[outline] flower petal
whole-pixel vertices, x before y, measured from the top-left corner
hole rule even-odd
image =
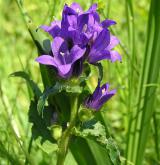
[[[97,9],[98,6],[95,2],[88,10],[88,12],[95,12]]]
[[[103,29],[100,33],[95,40],[95,41],[92,46],[91,51],[93,53],[95,53],[99,51],[103,50],[109,45],[110,41],[110,34],[109,30],[105,29]]]
[[[67,16],[67,20],[69,25],[70,26],[75,29],[77,29],[77,16],[75,15],[69,15],[71,16]]]
[[[105,84],[103,84],[101,88],[102,94],[102,96],[107,94],[109,89],[109,84],[107,83]]]
[[[49,26],[43,25],[39,27],[41,28],[45,31],[49,33],[52,37],[55,37],[59,35],[60,34],[61,26],[61,22],[59,21],[55,21],[51,23],[51,26]]]
[[[70,44],[68,44],[69,48],[72,48],[73,46],[73,44],[77,44],[82,45],[83,44],[84,46],[84,43],[82,43],[82,38],[81,40],[82,36],[81,38],[82,33],[81,35],[80,32],[76,30],[71,27],[68,28],[67,36],[66,39],[67,37]]]
[[[95,90],[92,95],[92,99],[95,100],[99,99],[102,93],[101,94],[100,81],[98,81],[98,84]]]
[[[62,16],[61,28],[65,31],[67,31],[68,27],[69,27],[71,22],[74,21],[76,20],[71,18],[70,20],[69,18],[71,16],[76,16],[77,18],[77,15],[76,10],[75,12],[72,8],[65,4],[63,11]]]
[[[86,48],[82,49],[77,45],[76,45],[71,49],[70,56],[70,61],[72,61],[72,63],[73,63],[79,59],[84,55],[86,49],[84,49]]]
[[[117,23],[113,20],[109,20],[107,19],[101,22],[103,28],[107,28],[112,25],[116,24]]]
[[[55,62],[53,57],[48,55],[43,55],[41,56],[40,56],[37,58],[36,59],[37,62],[41,64],[48,65],[57,66]]]
[[[106,95],[103,95],[99,101],[99,103],[100,107],[99,108],[106,102],[113,96],[115,95],[116,91],[117,90],[114,90],[110,91],[111,92],[104,94]]]
[[[52,50],[54,56],[58,57],[60,52],[64,53],[65,52],[66,52],[68,48],[67,49],[67,45],[63,38],[60,37],[56,37],[53,41],[51,46]]]
[[[67,64],[65,65],[60,65],[57,67],[59,75],[64,78],[70,77],[68,76],[71,74],[69,74],[71,70],[71,64]]]
[[[83,11],[81,7],[78,3],[74,2],[73,2],[70,7],[75,11],[78,13],[84,12]]]
[[[89,14],[85,13],[81,14],[80,17],[79,15],[77,19],[78,29],[79,31],[86,32],[87,28],[88,28],[88,24]]]
[[[100,18],[98,13],[96,11],[98,7],[98,5],[96,3],[92,5],[86,13],[91,13],[91,14],[94,18],[95,21],[100,22]]]
[[[122,61],[122,59],[120,55],[117,51],[110,51],[111,59],[112,62],[114,62],[118,60],[118,61]]]
[[[117,37],[113,36],[112,35],[110,39],[110,43],[107,48],[107,49],[111,50],[112,49],[117,45],[118,45],[120,41],[119,40]]]
[[[64,14],[67,15],[74,15],[75,14],[76,16],[77,12],[73,9],[75,8],[70,7],[66,4],[65,4],[63,9],[63,13],[62,15],[64,15]]]
[[[89,63],[93,63],[92,64],[96,63],[101,60],[108,59],[110,60],[111,58],[110,52],[107,50],[102,50],[98,52],[97,52],[94,54],[89,54],[88,59]]]
[[[92,36],[92,34],[90,33],[81,33],[80,38],[81,44],[79,45],[86,46],[88,44]]]

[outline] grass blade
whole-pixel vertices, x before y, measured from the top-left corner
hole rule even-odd
[[[131,161],[137,165],[141,165],[143,161],[145,149],[146,147],[147,138],[149,133],[151,121],[152,116],[155,109],[153,107],[156,96],[155,94],[157,86],[147,86],[147,87],[144,85],[150,84],[154,84],[158,83],[158,79],[160,67],[159,62],[160,58],[159,53],[160,55],[160,45],[159,47],[160,39],[160,3],[155,0],[152,0],[151,3],[149,15],[148,26],[147,38],[146,43],[146,48],[143,60],[143,63],[141,75],[138,88],[137,101],[137,105],[133,115],[132,113],[132,119],[130,119],[131,124],[130,127],[131,129],[129,137],[129,145],[127,149],[129,154],[127,158]]]

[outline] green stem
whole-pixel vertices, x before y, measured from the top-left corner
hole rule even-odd
[[[71,131],[72,129],[75,125],[75,123],[77,115],[77,108],[78,98],[77,96],[73,96],[72,98],[71,105],[71,112],[69,125],[62,135],[62,136],[59,143],[59,148],[58,152],[57,165],[64,165],[65,158],[67,154],[68,149],[69,141],[71,137]]]

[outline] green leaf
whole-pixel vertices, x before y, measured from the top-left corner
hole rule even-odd
[[[66,92],[71,94],[74,93],[81,93],[81,87],[77,86],[70,86],[67,84],[61,84],[57,82],[54,86],[47,89],[46,89],[40,97],[38,101],[37,109],[40,115],[41,113],[43,117],[43,111],[45,103],[49,95],[55,95],[61,92],[62,91],[66,91]]]
[[[111,159],[111,161],[114,162],[112,163],[116,165],[121,164],[120,161],[120,153],[117,146],[112,138],[108,138],[107,141],[108,139],[106,147],[109,151],[109,155]]]
[[[94,155],[92,153],[90,149],[88,144],[85,139],[80,137],[75,137],[77,138],[73,138],[71,144],[70,142],[70,146],[69,146],[72,153],[74,157],[77,162],[77,164],[82,165],[89,165],[89,164],[93,165],[97,165],[95,161]]]
[[[69,93],[77,93],[77,94],[82,92],[82,88],[79,86],[78,85],[74,86],[64,85],[64,87],[63,87],[66,92]]]
[[[47,99],[50,94],[54,95],[62,91],[63,88],[62,87],[59,83],[56,83],[55,86],[49,88],[45,90],[41,96],[40,97],[38,101],[37,108],[39,114],[42,114],[43,117],[43,111],[45,104],[45,103]]]
[[[89,128],[84,129],[80,131],[75,128],[74,133],[77,136],[84,137],[82,138],[88,139],[92,139],[94,140],[102,146],[106,148],[108,151],[108,153],[110,157],[111,162],[115,165],[119,165],[120,163],[120,154],[117,147],[114,143],[112,138],[111,137],[107,139],[106,136],[106,132],[105,127],[99,122],[97,122],[94,124]]]
[[[47,140],[43,142],[41,142],[41,138],[39,138],[35,141],[39,148],[41,149],[48,154],[53,153],[51,152],[56,152],[58,149],[58,145],[55,143],[51,143],[51,142]]]
[[[87,138],[86,140],[94,157],[96,164],[97,165],[106,165],[104,164],[109,165],[113,165],[112,161],[111,160],[109,154],[107,149],[106,151],[106,148],[101,145],[94,140],[90,138]]]
[[[69,150],[65,159],[64,165],[78,165],[78,164],[75,159],[73,155],[70,150]]]
[[[14,77],[20,77],[24,79],[25,79],[29,86],[32,90],[33,93],[37,99],[41,96],[41,92],[39,88],[36,83],[32,80],[31,80],[29,76],[26,72],[22,71],[18,71],[16,72],[15,72],[9,75],[9,76]]]
[[[6,148],[2,142],[0,140],[0,158],[1,160],[5,159],[9,162],[8,163],[10,162],[10,164],[14,164],[21,165],[22,164],[19,159],[18,155],[17,155],[14,153],[10,153],[7,147],[7,150]]]
[[[103,78],[103,67],[101,63],[97,63],[96,65],[98,69],[99,73],[99,74],[98,78],[100,82]]]
[[[53,138],[51,133],[49,129],[47,128],[49,127],[51,123],[50,123],[53,111],[48,107],[44,107],[45,109],[43,116],[43,118],[38,114],[37,107],[37,101],[31,101],[29,109],[29,115],[28,113],[29,118],[29,122],[33,123],[32,130],[32,137],[34,140],[38,138],[38,137],[42,137],[41,141],[43,142],[44,141],[48,140],[53,143],[56,142]]]

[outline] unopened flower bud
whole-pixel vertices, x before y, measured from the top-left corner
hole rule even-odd
[[[61,137],[62,133],[62,127],[59,125],[53,125],[51,128],[52,137],[56,140],[57,140]]]
[[[81,108],[78,114],[80,121],[84,122],[87,121],[88,121],[93,118],[93,111],[90,110],[86,108],[82,108],[82,110]]]

